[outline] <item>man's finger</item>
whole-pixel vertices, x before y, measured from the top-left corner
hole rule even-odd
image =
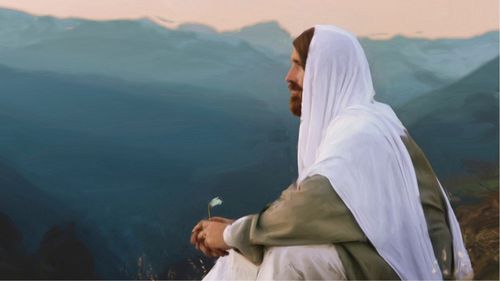
[[[208,220],[203,220],[200,222],[203,229],[204,229],[209,225],[210,221]]]
[[[206,243],[202,242],[198,245],[200,249],[206,256],[214,257],[216,254],[215,252],[214,254],[214,249],[210,248]]]
[[[215,257],[225,256],[229,254],[229,252],[228,251],[216,248],[212,248],[205,242],[199,242],[201,243],[197,243],[197,248],[205,254],[206,256]]]
[[[200,231],[197,235],[197,239],[198,241],[202,241],[204,240],[206,236],[206,232],[202,231]]]
[[[212,255],[208,247],[205,247],[207,246],[203,244],[205,243],[200,243],[199,246],[200,251],[201,251],[207,256],[212,256]]]
[[[197,243],[196,237],[197,237],[198,232],[194,232],[191,234],[190,241],[192,245],[193,243],[193,245]]]
[[[200,230],[201,228],[202,230],[202,223],[203,219],[202,221],[198,222],[192,230],[192,233]]]
[[[192,232],[190,240],[192,244],[194,244],[198,242],[198,236],[199,234],[202,230],[202,228],[198,228],[195,232]]]
[[[200,250],[200,244],[205,244],[205,233],[202,229],[201,231],[197,233],[193,233],[195,244],[196,249]]]
[[[199,231],[199,230],[204,228],[206,224],[206,223],[210,222],[207,220],[200,220],[195,226],[192,230],[192,232]]]
[[[200,250],[200,246],[201,244],[205,244],[206,247],[205,241],[203,240],[198,239],[196,242],[197,249]]]
[[[208,221],[204,220],[202,220],[193,228],[191,236],[191,240],[190,238],[192,244],[194,244],[199,240],[204,238],[200,237],[199,236],[202,231],[203,231],[204,225],[205,223],[205,226]]]

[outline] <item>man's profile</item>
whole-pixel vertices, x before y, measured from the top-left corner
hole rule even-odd
[[[425,156],[391,108],[387,105],[376,101],[369,65],[363,50],[355,36],[333,25],[318,25],[307,30],[294,40],[290,69],[285,78],[291,94],[289,110],[300,119],[297,159],[298,179],[283,191],[279,199],[269,204],[259,213],[242,217],[236,221],[220,217],[200,221],[193,229],[191,242],[206,255],[220,257],[205,279],[210,280],[235,279],[273,280],[278,279],[349,279],[418,279],[471,279],[473,275],[471,264],[461,236],[459,225],[446,194]]]

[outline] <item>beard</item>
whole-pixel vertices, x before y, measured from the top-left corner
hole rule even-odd
[[[302,87],[293,81],[289,81],[288,88],[289,89],[291,93],[290,100],[290,109],[293,115],[299,117],[301,116],[301,112],[302,94],[303,90]]]
[[[301,111],[302,95],[302,91],[301,91],[297,93],[292,93],[290,99],[290,109],[293,115],[300,117],[301,115]]]

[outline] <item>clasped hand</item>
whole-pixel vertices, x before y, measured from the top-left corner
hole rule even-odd
[[[233,220],[221,217],[213,217],[207,220],[202,220],[196,224],[192,231],[191,237],[190,241],[197,249],[203,252],[206,256],[217,257],[223,256],[227,255],[230,248],[224,241],[223,237],[223,233],[226,227],[235,221]]]

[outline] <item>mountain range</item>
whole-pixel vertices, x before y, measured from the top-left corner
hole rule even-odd
[[[160,82],[186,84],[209,88],[233,91],[237,88],[238,94],[249,94],[265,100],[287,94],[283,80],[287,70],[292,38],[277,22],[261,23],[238,30],[218,33],[211,27],[198,24],[185,24],[176,29],[168,29],[150,19],[101,21],[92,21],[80,19],[62,19],[46,16],[33,16],[22,12],[0,8],[0,64],[16,68],[78,74],[89,74],[107,76],[141,82]],[[365,50],[371,67],[378,99],[394,106],[399,106],[417,96],[450,84],[497,56],[499,45],[499,31],[492,31],[476,37],[465,39],[442,39],[430,40],[397,36],[387,40],[359,39]]]
[[[440,176],[448,176],[466,173],[465,165],[469,160],[484,161],[493,164],[498,163],[498,147],[499,125],[498,121],[499,103],[499,58],[497,57],[461,79],[447,86],[421,96],[409,102],[397,110],[398,115],[410,130],[419,144],[427,154]]]

